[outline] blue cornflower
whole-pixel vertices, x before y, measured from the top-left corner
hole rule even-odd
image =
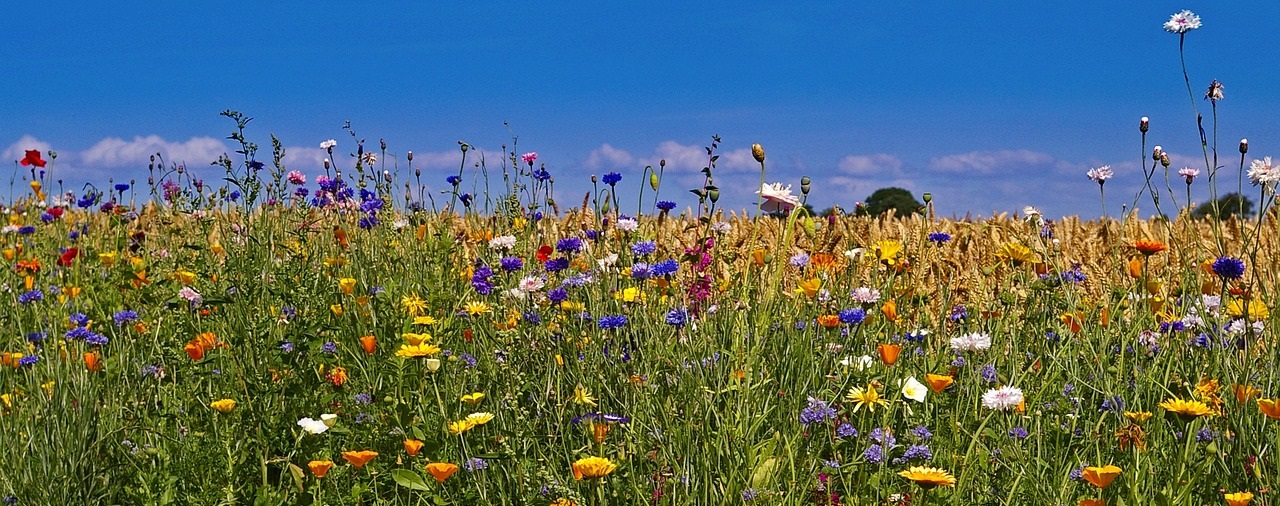
[[[464,352],[465,353],[460,353],[458,357],[466,363],[466,368],[471,368],[475,367],[478,363],[477,359],[471,355]],[[500,353],[499,351],[494,353]]]
[[[1212,440],[1217,436],[1212,430],[1206,427],[1198,431],[1195,437],[1197,442],[1207,442]]]
[[[558,241],[556,247],[557,251],[570,254],[575,253],[581,250],[583,243],[581,239],[576,237],[567,237]]]
[[[1118,395],[1104,400],[1099,409],[1100,412],[1105,411],[1109,411],[1115,413],[1119,413],[1123,411],[1125,406],[1124,402]]]
[[[675,308],[668,311],[665,317],[665,323],[666,323],[677,328],[683,328],[686,324],[688,320],[688,313],[687,309],[681,308]]]
[[[1029,435],[1028,431],[1022,427],[1014,427],[1008,431],[1009,436],[1013,437],[1020,440],[1026,439]]]
[[[547,181],[551,179],[551,174],[544,168],[540,168],[540,169],[533,171],[532,174],[533,179],[540,181]]]
[[[554,273],[568,268],[570,264],[569,260],[564,257],[560,257],[546,261],[544,265],[546,271]]]
[[[39,345],[47,336],[47,332],[31,332],[33,333],[28,333],[26,337],[29,342],[33,344]]]
[[[568,295],[567,290],[563,287],[558,287],[548,291],[547,296],[550,302],[558,304],[568,299]]]
[[[750,501],[754,500],[759,497],[759,492],[753,488],[747,488],[741,492],[741,497],[743,501]]]
[[[462,467],[469,472],[473,472],[486,469],[488,467],[488,463],[484,459],[477,457],[473,457],[464,462]]]
[[[794,267],[798,268],[802,268],[808,265],[810,261],[810,257],[806,252],[801,252],[794,255],[789,258],[789,264]]]
[[[470,207],[473,199],[472,195],[468,193],[463,193],[459,198],[465,207]]]
[[[536,325],[541,323],[542,319],[540,315],[535,311],[527,311],[522,314],[522,318],[525,322]]]
[[[84,338],[84,340],[87,344],[101,346],[108,344],[109,340],[106,336],[93,332],[87,332],[87,334]]]
[[[593,230],[588,230],[584,232],[585,237],[589,240],[594,241],[598,240],[601,236],[598,230],[591,229]]]
[[[966,361],[962,355],[957,354],[956,358],[950,363],[951,367],[962,368],[966,365]]]
[[[602,181],[606,184],[613,186],[622,180],[622,176],[615,172],[611,172],[606,174],[602,177]]]
[[[358,223],[358,227],[365,230],[369,230],[375,228],[379,224],[379,220],[374,215],[370,214],[359,218]]]
[[[1161,322],[1160,327],[1160,332],[1162,333],[1179,332],[1187,330],[1184,322],[1180,320],[1175,320],[1170,322]]]
[[[626,325],[628,321],[627,317],[623,315],[615,315],[611,316],[607,316],[601,317],[598,321],[598,328],[606,330],[611,329],[620,328]]]
[[[864,309],[859,308],[842,309],[838,314],[839,321],[845,324],[852,325],[856,325],[862,323],[865,319],[866,314]]]
[[[674,209],[678,205],[674,202],[670,201],[659,201],[656,205],[659,210],[668,212]]]
[[[993,364],[986,364],[981,371],[981,377],[985,382],[990,383],[996,383],[998,380],[998,372]]]
[[[23,235],[29,235],[35,233],[35,227],[30,225],[19,227],[18,234]]]
[[[1072,265],[1070,270],[1065,271],[1060,274],[1060,279],[1075,284],[1081,283],[1087,280],[1087,276],[1083,273],[1081,264],[1076,263]]]
[[[460,176],[455,175],[451,175],[446,178],[446,182],[450,185],[456,187],[460,184],[461,180]]]
[[[337,343],[332,341],[328,341],[321,347],[321,352],[327,355],[332,355],[336,353],[337,349]]]
[[[936,244],[936,245],[940,245],[950,241],[952,238],[949,234],[942,232],[933,232],[928,235],[928,240]]]
[[[1208,335],[1204,333],[1199,333],[1195,338],[1190,339],[1189,344],[1196,347],[1206,349],[1212,348],[1213,344],[1212,339]]]
[[[23,293],[18,296],[18,302],[22,304],[28,304],[41,301],[44,299],[44,294],[39,289],[35,289]]]
[[[653,277],[661,277],[675,274],[679,268],[679,263],[674,259],[668,259],[655,263],[651,266],[650,273]]]
[[[18,360],[18,366],[30,366],[35,364],[39,362],[39,357],[35,355],[25,355]]]
[[[119,327],[138,319],[138,315],[136,311],[130,310],[123,310],[113,314],[113,320],[116,326]]]
[[[802,424],[807,427],[815,423],[819,423],[834,419],[837,415],[837,411],[833,408],[825,401],[810,397],[808,400],[809,404],[800,413],[799,419]]]
[[[1211,266],[1213,272],[1225,280],[1235,280],[1241,278],[1245,271],[1245,266],[1242,260],[1227,256],[1223,256],[1216,259]]]
[[[634,255],[643,257],[652,254],[656,251],[656,242],[649,240],[645,241],[639,241],[631,245],[631,250]]]
[[[281,350],[286,353],[293,353],[295,346],[291,341],[284,341],[280,346]]]
[[[501,258],[499,262],[501,269],[507,272],[512,272],[520,270],[523,268],[523,261],[521,258],[509,256]]]
[[[646,279],[650,277],[651,271],[649,264],[641,262],[637,262],[631,266],[631,277],[634,279]]]
[[[963,305],[958,304],[952,308],[948,316],[948,320],[954,322],[966,319],[970,315],[968,315],[966,307]]]

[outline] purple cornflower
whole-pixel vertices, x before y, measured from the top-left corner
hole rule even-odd
[[[522,269],[524,263],[521,258],[508,256],[501,258],[499,263],[502,270],[508,272],[514,272]]]
[[[104,335],[92,332],[87,332],[87,334],[84,338],[84,340],[87,344],[101,346],[108,344],[109,339]]]
[[[473,457],[464,462],[462,467],[469,472],[473,472],[483,470],[488,467],[488,463],[484,459],[477,457]]]
[[[130,310],[123,310],[113,314],[113,320],[116,326],[119,327],[138,319],[138,315],[136,311]]]
[[[952,238],[949,234],[942,232],[933,232],[928,235],[928,240],[936,245],[941,245],[950,241]]]
[[[354,395],[353,399],[356,404],[363,405],[367,405],[373,402],[371,395],[367,393],[362,392]]]
[[[993,364],[986,364],[981,371],[981,377],[985,382],[990,383],[996,383],[998,380],[998,372]]]
[[[328,341],[321,347],[321,352],[327,355],[332,355],[336,353],[337,349],[337,343],[332,341]]]
[[[948,320],[954,322],[963,320],[968,318],[967,308],[963,305],[957,304],[951,310],[948,316]]]
[[[849,325],[854,325],[862,323],[864,320],[866,315],[865,310],[858,308],[842,309],[838,314],[839,322]]]
[[[820,423],[834,419],[837,415],[837,411],[833,408],[825,401],[811,397],[808,400],[809,404],[801,412],[799,418],[801,423],[806,427],[816,423]]]
[[[1028,431],[1022,427],[1014,427],[1008,431],[1009,436],[1013,437],[1020,440],[1026,439],[1029,435]]]
[[[631,245],[631,250],[634,255],[642,257],[652,254],[656,251],[656,245],[655,241],[649,240],[644,241],[639,241]]]
[[[670,201],[660,201],[657,203],[657,207],[659,210],[668,212],[674,209],[678,205],[674,202]]]
[[[789,262],[790,265],[797,268],[801,268],[805,267],[809,264],[810,260],[810,256],[804,252],[800,252],[790,257]]]
[[[1217,275],[1225,280],[1235,280],[1241,278],[1245,271],[1245,266],[1242,260],[1227,256],[1223,256],[1216,259],[1211,266],[1213,272]]]

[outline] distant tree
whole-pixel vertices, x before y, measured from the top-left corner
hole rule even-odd
[[[1252,215],[1254,204],[1249,198],[1237,193],[1233,192],[1222,196],[1216,200],[1216,213],[1215,209],[1215,202],[1205,202],[1192,211],[1191,216],[1198,219],[1209,218],[1225,218],[1233,215],[1240,217]]]
[[[859,207],[858,214],[863,215],[878,216],[889,211],[893,211],[895,217],[909,216],[922,208],[923,204],[916,200],[908,190],[895,187],[877,189],[866,200],[864,206]]]
[[[842,216],[846,213],[841,207],[837,206],[832,206],[825,209],[818,214],[822,217],[837,216]]]

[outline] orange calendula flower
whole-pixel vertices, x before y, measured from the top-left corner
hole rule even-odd
[[[1260,411],[1266,416],[1273,419],[1280,419],[1280,400],[1274,399],[1258,399],[1257,404]]]
[[[951,385],[954,383],[954,378],[949,375],[941,375],[929,373],[925,375],[926,382],[931,390],[935,393],[941,393]]]
[[[604,477],[612,473],[618,466],[606,458],[592,456],[579,459],[572,464],[572,468],[575,479],[579,480],[588,479],[596,479]]]
[[[891,366],[895,364],[899,356],[901,349],[901,345],[895,344],[879,344],[877,347],[877,351],[884,364],[888,366]]]
[[[927,490],[937,486],[952,487],[956,484],[956,479],[948,471],[938,468],[919,466],[912,466],[911,468],[899,472],[898,475],[914,482],[922,488]]]
[[[1091,466],[1084,469],[1082,477],[1091,484],[1100,489],[1106,488],[1113,480],[1121,474],[1122,469],[1114,465],[1100,466],[1102,467]]]
[[[441,462],[434,462],[426,465],[426,469],[429,474],[431,474],[436,481],[442,483],[454,474],[459,468],[456,464]]]
[[[184,346],[184,350],[192,360],[199,361],[210,351],[218,347],[224,348],[228,346],[219,340],[215,334],[211,332],[206,332],[198,335],[190,341]]]
[[[313,460],[308,463],[308,467],[314,476],[318,478],[323,478],[326,473],[333,467],[334,463],[329,460]]]
[[[1105,500],[1099,499],[1082,499],[1078,502],[1078,506],[1106,506]]]
[[[338,366],[340,367],[334,367],[328,375],[328,380],[336,387],[340,387],[348,381],[348,374],[346,368]]]
[[[362,336],[359,340],[361,347],[366,354],[371,355],[376,352],[377,341],[375,336],[371,335],[365,335],[367,336]]]
[[[366,450],[359,451],[346,451],[342,453],[342,456],[352,465],[358,468],[361,468],[378,455],[378,452]]]
[[[838,327],[840,323],[838,315],[827,314],[825,315],[821,315],[817,317],[817,323],[822,327],[830,329]]]
[[[1224,493],[1224,499],[1228,506],[1248,506],[1253,498],[1253,494],[1249,492],[1237,492],[1233,493]]]
[[[1163,243],[1159,241],[1138,240],[1134,242],[1133,247],[1142,254],[1146,256],[1150,256],[1166,250],[1167,246]]]
[[[416,456],[424,445],[422,441],[414,439],[407,439],[403,441],[403,446],[406,453],[410,456]]]

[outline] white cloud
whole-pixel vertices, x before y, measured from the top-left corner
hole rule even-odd
[[[641,161],[658,169],[661,160],[666,160],[666,170],[685,171],[698,171],[707,166],[709,159],[705,146],[683,145],[675,141],[669,140],[661,143],[655,148],[652,157]],[[735,150],[715,152],[719,157],[716,163],[715,174],[752,171],[759,171],[759,165],[754,159],[749,148],[740,148]]]
[[[1042,167],[1054,163],[1054,158],[1048,154],[1025,150],[1001,150],[997,151],[978,151],[932,158],[928,166],[931,171],[947,173],[964,173],[984,175],[989,175],[1013,171],[1031,166]]]
[[[838,162],[837,167],[841,173],[857,177],[893,177],[901,174],[903,162],[895,155],[881,153],[870,155],[850,155],[843,158]]]
[[[105,138],[79,155],[83,164],[110,167],[144,166],[150,162],[150,157],[158,153],[162,155],[166,164],[175,163],[195,166],[206,165],[218,159],[220,155],[228,152],[227,146],[217,139],[210,137],[195,137],[185,142],[169,142],[156,135],[152,135],[145,137],[137,136],[130,142],[114,137]]]
[[[20,139],[9,146],[0,154],[5,161],[14,161],[24,159],[26,150],[39,150],[46,160],[49,158],[47,154],[51,149],[51,145],[30,135],[24,135]]]
[[[611,170],[631,168],[636,162],[635,157],[628,152],[622,149],[616,148],[606,143],[591,152],[585,162],[583,163],[584,167],[590,170]]]
[[[285,156],[282,160],[283,165],[291,170],[298,170],[306,172],[323,169],[323,162],[328,156],[326,151],[317,147],[306,147],[295,146],[291,147],[285,147]]]

